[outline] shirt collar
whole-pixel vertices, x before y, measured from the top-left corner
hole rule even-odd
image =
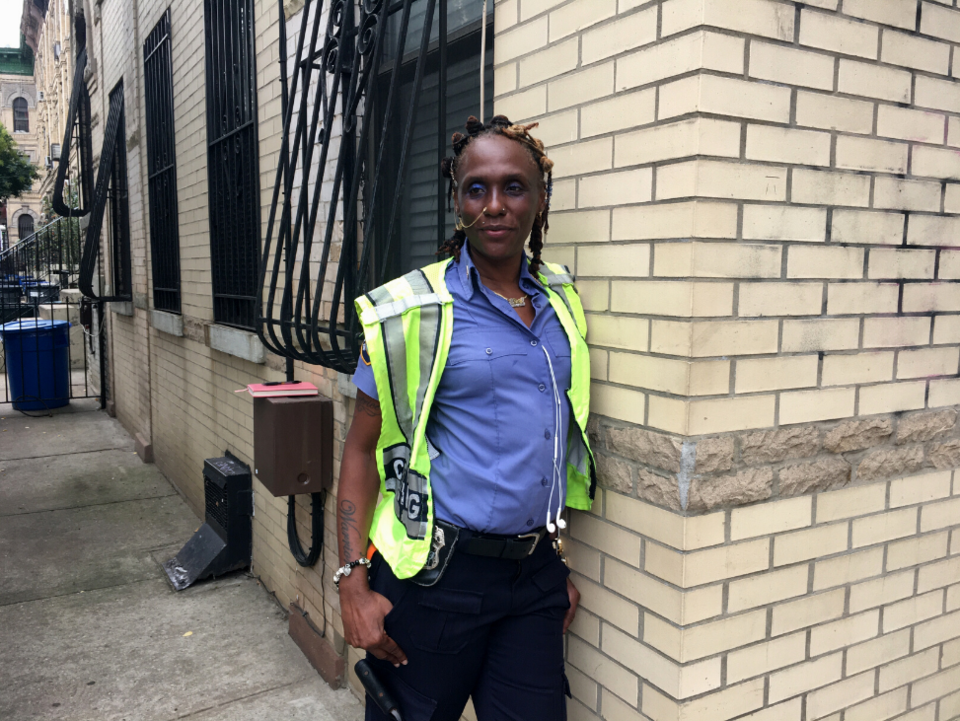
[[[469,301],[473,295],[475,287],[474,282],[481,283],[479,273],[471,258],[469,242],[465,242],[462,249],[458,266],[458,272],[465,298]],[[520,285],[523,290],[534,293],[542,290],[542,284],[530,273],[528,257],[524,254],[520,275]]]

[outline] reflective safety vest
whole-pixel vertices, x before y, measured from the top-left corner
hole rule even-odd
[[[374,514],[370,537],[398,578],[411,578],[426,564],[433,536],[434,504],[430,486],[431,452],[425,433],[431,407],[446,363],[453,333],[453,298],[444,282],[449,259],[418,269],[375,289],[355,301],[375,379],[382,416],[382,428],[376,451],[382,498]],[[595,466],[586,431],[589,408],[590,371],[584,312],[568,268],[559,264],[543,263],[539,278],[568,338],[571,352],[571,387],[567,393],[579,432],[572,425],[567,442],[567,507],[589,510],[596,486]]]

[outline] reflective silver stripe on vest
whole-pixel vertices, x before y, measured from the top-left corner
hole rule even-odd
[[[430,293],[426,294],[405,297],[398,300],[379,305],[374,308],[378,320],[382,321],[394,316],[402,315],[406,311],[412,308],[432,305],[436,305],[441,303],[439,296],[435,293]]]
[[[427,531],[427,482],[425,478],[408,467],[415,432],[419,423],[429,379],[438,349],[442,306],[440,299],[423,273],[418,270],[405,275],[404,279],[413,292],[412,296],[396,299],[382,287],[368,295],[374,304],[381,326],[391,394],[398,425],[407,442],[384,452],[384,462],[388,467],[386,489],[395,493],[394,506],[395,513],[411,538],[425,538]],[[406,341],[402,313],[418,306],[420,311],[418,367],[420,375],[414,407],[410,405],[408,390]]]
[[[573,278],[566,267],[562,266],[566,272],[562,273],[555,273],[545,264],[541,267],[540,272],[546,279],[548,285],[553,292],[557,293],[562,300],[576,326],[576,317],[565,291],[562,285],[574,283]]]

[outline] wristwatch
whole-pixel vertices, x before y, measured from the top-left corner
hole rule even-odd
[[[362,558],[349,562],[337,570],[334,575],[333,581],[337,589],[339,590],[339,583],[342,577],[350,575],[354,567],[362,565],[368,568],[371,566],[370,560],[363,556]]]

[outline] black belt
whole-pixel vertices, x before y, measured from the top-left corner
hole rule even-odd
[[[459,539],[455,550],[471,555],[506,559],[511,560],[520,560],[531,555],[541,540],[547,535],[544,527],[530,533],[515,535],[486,534],[461,528]]]

